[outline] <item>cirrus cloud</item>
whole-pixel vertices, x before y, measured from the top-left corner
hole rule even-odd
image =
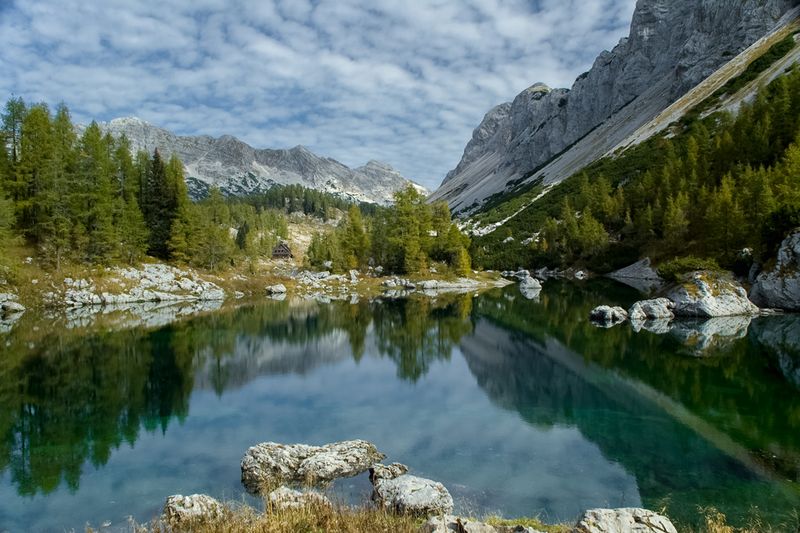
[[[180,134],[234,135],[257,147],[286,147],[301,144],[354,167],[374,158],[388,163],[432,189],[457,162],[472,131],[487,110],[540,80],[552,86],[569,86],[602,49],[610,48],[626,33],[636,0],[319,0],[176,0],[170,1],[0,0],[0,91],[51,104],[65,101],[79,122],[135,115]]]

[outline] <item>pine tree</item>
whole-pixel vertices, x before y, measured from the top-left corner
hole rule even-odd
[[[13,229],[14,225],[14,211],[12,202],[6,195],[0,186],[0,251],[4,250],[6,246],[11,244],[14,239]],[[6,254],[4,253],[0,255],[6,256]]]
[[[170,237],[167,243],[168,251],[172,259],[180,263],[188,264],[196,258],[197,246],[201,231],[198,227],[197,218],[194,212],[197,208],[189,205],[181,205],[170,229]]]
[[[689,227],[688,209],[689,201],[688,196],[684,193],[679,193],[676,197],[672,197],[668,199],[662,225],[662,232],[665,244],[670,251],[677,252],[685,248]]]
[[[78,167],[76,146],[77,138],[69,112],[65,105],[61,104],[57,108],[53,123],[53,154],[52,163],[54,172],[52,186],[48,192],[49,196],[46,201],[50,213],[44,229],[40,251],[44,260],[54,265],[58,271],[72,246],[71,237],[74,216],[73,212],[74,194],[78,179],[77,172]]]
[[[137,202],[135,196],[131,196],[127,201],[120,199],[116,200],[122,204],[122,215],[119,222],[120,230],[120,254],[122,258],[130,264],[134,264],[142,259],[146,252],[149,240],[149,236],[145,221]]]
[[[365,266],[368,259],[369,243],[369,239],[364,227],[361,211],[356,205],[351,206],[343,223],[342,248],[346,268],[359,268]]]
[[[81,150],[80,173],[85,187],[83,191],[85,211],[85,227],[88,239],[87,255],[91,261],[105,264],[117,257],[119,238],[114,222],[115,214],[114,168],[111,156],[111,138],[103,135],[98,125],[94,121],[85,131],[81,139]]]
[[[25,103],[21,97],[12,98],[6,104],[4,113],[2,115],[2,126],[8,148],[12,166],[19,162],[21,157],[22,127],[23,122],[27,113],[27,108]]]
[[[46,106],[40,104],[32,107],[24,117],[21,129],[21,141],[17,155],[19,159],[16,168],[16,218],[20,228],[31,243],[38,246],[43,242],[45,235],[45,227],[53,199],[51,194],[55,179],[55,169],[53,160],[54,138],[50,112]]]
[[[736,250],[740,248],[742,244],[741,240],[744,224],[744,217],[739,205],[734,196],[734,183],[731,175],[725,175],[719,187],[714,193],[707,209],[706,222],[708,230],[707,237],[707,247],[712,250],[716,250],[723,259],[728,260],[732,259]]]
[[[163,260],[169,258],[168,242],[171,235],[171,227],[173,218],[165,165],[157,148],[149,163],[142,194],[141,207],[149,233],[149,240],[148,253]]]

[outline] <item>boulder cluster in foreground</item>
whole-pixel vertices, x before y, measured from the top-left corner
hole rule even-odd
[[[665,297],[636,302],[628,311],[622,308],[603,305],[594,308],[590,313],[590,319],[597,325],[603,327],[612,327],[629,319],[637,330],[651,322],[670,321],[677,317],[710,319],[720,317],[753,316],[760,314],[761,310],[748,299],[747,293],[738,283],[719,274],[705,271],[698,271],[688,275],[685,280],[668,290]]]
[[[399,463],[385,464],[379,462],[386,457],[373,444],[362,440],[352,440],[317,446],[298,444],[261,443],[247,450],[241,462],[242,482],[247,492],[265,497],[265,503],[275,509],[282,509],[333,505],[327,497],[317,490],[338,478],[354,476],[369,471],[373,490],[372,499],[376,506],[396,513],[428,518],[420,528],[420,533],[542,533],[533,528],[520,525],[494,525],[452,515],[454,504],[452,496],[441,483],[409,474],[408,467]],[[644,509],[625,508],[621,509],[594,509],[585,512],[571,531],[577,533],[676,533],[676,529],[667,518]],[[196,494],[191,496],[174,495],[167,498],[160,521],[173,531],[190,531],[200,523],[224,520],[229,509],[211,496]]]

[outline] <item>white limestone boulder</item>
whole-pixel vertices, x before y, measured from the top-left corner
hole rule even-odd
[[[592,509],[585,512],[573,529],[571,533],[677,533],[676,528],[668,518],[648,510],[639,508],[622,508],[618,509]]]
[[[703,317],[707,318],[729,316],[755,315],[760,312],[758,307],[749,300],[746,291],[737,283],[721,274],[707,271],[698,271],[690,274],[669,291],[667,296],[674,304],[673,311],[676,316]]]
[[[788,311],[800,311],[800,228],[785,238],[779,250],[776,265],[770,270],[759,274],[750,292],[750,299],[761,307],[784,309]]]
[[[452,512],[454,505],[453,498],[447,490],[441,483],[431,480],[407,474],[392,478],[380,478],[374,479],[373,484],[374,491],[373,496],[374,501],[384,508],[400,514],[406,514],[418,516],[428,516],[436,514],[446,514]]]
[[[354,476],[365,471],[385,457],[373,444],[362,440],[352,440],[317,446],[302,444],[293,444],[289,445],[270,442],[261,443],[248,449],[241,462],[241,480],[246,490],[253,494],[260,494],[264,488],[272,488],[285,483],[300,483],[309,485],[324,484],[338,478]]]

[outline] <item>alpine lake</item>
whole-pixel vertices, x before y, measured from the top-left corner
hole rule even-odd
[[[702,508],[717,508],[736,526],[757,518],[780,529],[796,530],[800,501],[800,315],[691,321],[636,331],[628,323],[609,329],[594,327],[587,318],[596,304],[629,306],[642,295],[607,279],[586,282],[548,281],[537,299],[525,299],[516,285],[481,293],[337,302],[255,300],[234,302],[171,322],[159,320],[165,309],[140,310],[134,320],[122,309],[43,316],[28,312],[10,331],[0,333],[0,532],[81,531],[87,524],[102,531],[117,531],[158,516],[167,495],[201,493],[260,506],[242,490],[239,462],[247,448],[262,441],[317,444],[358,438],[372,441],[391,460],[408,464],[414,474],[442,482],[456,499],[456,512],[468,515],[537,516],[546,522],[571,522],[587,508],[641,506],[668,514],[678,527],[698,524]],[[339,501],[357,503],[370,499],[367,475],[337,481],[329,490]]]

